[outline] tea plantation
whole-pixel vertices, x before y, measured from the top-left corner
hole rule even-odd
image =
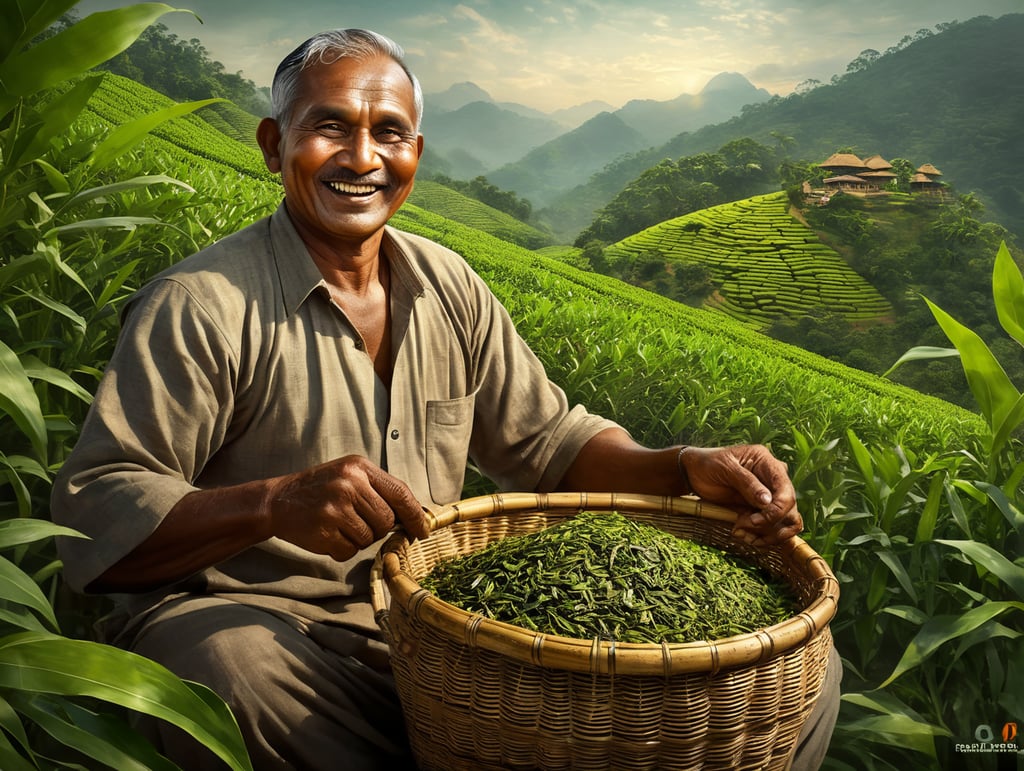
[[[669,261],[698,262],[708,267],[720,290],[706,303],[738,319],[763,325],[778,317],[800,315],[815,306],[823,306],[853,322],[878,321],[891,311],[890,303],[848,265],[833,249],[821,243],[812,230],[789,214],[789,202],[783,191],[723,204],[655,225],[619,242],[606,250],[609,261],[628,259],[653,250]]]

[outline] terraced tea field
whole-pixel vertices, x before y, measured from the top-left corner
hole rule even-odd
[[[716,206],[655,225],[608,248],[609,260],[631,259],[645,252],[658,251],[669,261],[700,262],[708,267],[720,289],[706,304],[740,320],[763,326],[780,317],[799,317],[819,305],[852,321],[868,322],[882,319],[892,311],[889,302],[868,282],[849,267],[837,252],[820,242],[812,230],[789,214],[789,202],[784,192],[778,192]]]
[[[550,236],[508,214],[441,184],[427,180],[417,180],[408,202],[419,207],[442,215],[453,220],[485,232],[507,241],[532,249],[549,245],[552,240]]]

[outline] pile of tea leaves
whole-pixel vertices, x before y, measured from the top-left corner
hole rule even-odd
[[[587,639],[599,638],[634,643],[678,643],[717,639],[753,631],[783,621],[799,611],[788,587],[748,563],[721,550],[684,539],[616,513],[584,513],[542,531],[500,539],[481,550],[439,563],[420,584],[444,601],[462,609],[537,632]]]

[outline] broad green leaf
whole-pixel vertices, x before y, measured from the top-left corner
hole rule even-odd
[[[162,3],[141,3],[109,11],[93,13],[67,29],[21,52],[16,52],[0,64],[0,115],[5,114],[19,97],[28,96],[93,68],[128,48],[143,31],[164,14],[179,10]]]
[[[93,187],[76,194],[65,202],[62,209],[71,207],[80,203],[103,196],[116,194],[128,190],[148,187],[157,184],[168,184],[179,187],[189,192],[195,192],[194,188],[184,182],[163,174],[137,176],[132,178],[101,186]]]
[[[906,672],[919,665],[944,644],[971,632],[1007,610],[1015,609],[1024,611],[1024,604],[1017,602],[998,602],[992,601],[973,608],[958,616],[950,615],[936,616],[926,622],[912,640],[892,673],[878,688],[884,688]]]
[[[87,322],[83,317],[66,304],[56,300],[41,291],[33,290],[31,291],[23,291],[22,295],[29,298],[43,306],[51,310],[70,321],[83,335],[87,331]]]
[[[1009,379],[1001,365],[980,337],[926,298],[926,302],[943,331],[960,352],[962,365],[971,391],[993,433],[1003,421],[1021,395]]]
[[[29,43],[33,38],[58,20],[60,16],[77,4],[78,0],[15,0],[15,2],[0,2],[0,62]]]
[[[12,519],[0,521],[0,549],[6,549],[21,545],[35,542],[56,536],[86,538],[87,536],[73,529],[53,523],[47,520],[30,518]]]
[[[31,746],[23,724],[14,708],[4,699],[0,696],[0,742],[0,768],[6,769],[10,771],[19,771],[23,769],[36,769],[34,765],[29,764],[22,753],[31,754]],[[18,751],[8,740],[8,736],[13,737],[20,745],[22,752]]]
[[[103,75],[86,78],[79,82],[67,92],[55,98],[35,114],[38,124],[34,131],[20,139],[9,158],[5,158],[5,168],[9,172],[27,163],[35,161],[49,149],[49,144],[54,138],[67,132],[68,128],[83,110],[103,79]]]
[[[921,360],[931,360],[939,358],[943,358],[959,356],[960,352],[954,348],[953,349],[940,347],[926,346],[918,346],[910,349],[905,353],[887,370],[881,375],[887,379],[898,367],[907,362]]]
[[[950,734],[946,730],[914,719],[902,714],[892,714],[867,717],[843,724],[843,731],[857,734],[866,741],[897,747],[905,747],[935,759],[936,755],[934,737],[938,735],[945,736]]]
[[[913,601],[917,602],[918,597],[912,581],[906,569],[895,554],[887,549],[876,552],[877,557],[885,564],[896,578],[902,588]]]
[[[1021,345],[1024,345],[1024,277],[1009,252],[1006,243],[1002,242],[996,256],[993,272],[993,291],[997,314],[1001,324],[1006,332]]]
[[[26,760],[24,755],[16,749],[9,739],[7,733],[0,731],[0,767],[8,771],[38,771],[39,766]]]
[[[1001,422],[993,427],[990,454],[995,455],[1011,438],[1024,421],[1024,393],[1017,400],[1011,407]]]
[[[986,544],[971,540],[947,540],[937,539],[936,542],[956,549],[987,571],[992,573],[1009,586],[1024,601],[1024,568],[1011,561],[1005,556]]]
[[[133,230],[142,225],[163,224],[160,220],[152,217],[122,216],[111,216],[79,221],[56,227],[50,230],[47,234],[63,234],[83,230],[100,230],[108,228],[114,228],[128,230]]]
[[[175,771],[178,767],[157,752],[153,746],[121,719],[109,714],[98,714],[65,699],[33,694],[16,694],[13,703],[20,712],[61,743],[73,748],[108,767],[120,771]]]
[[[111,646],[31,632],[24,632],[0,638],[0,687],[54,694],[88,696],[162,719],[192,734],[234,769],[251,771],[252,767],[236,722],[225,704],[206,688],[194,683],[185,683],[159,664],[137,655]]]
[[[0,557],[0,600],[21,605],[36,611],[54,630],[58,629],[58,624],[52,606],[39,587],[25,572],[12,562],[4,557]]]
[[[14,258],[10,262],[0,265],[0,289],[10,284],[18,282],[28,276],[46,271],[48,262],[44,254],[36,251],[32,253]]]
[[[932,477],[927,498],[918,521],[915,539],[916,544],[926,543],[932,539],[936,525],[945,481],[945,474],[937,473]]]
[[[120,267],[114,276],[109,280],[96,300],[96,306],[98,309],[103,308],[111,301],[116,293],[122,288],[124,284],[131,276],[141,261],[141,258],[129,261]]]
[[[59,170],[43,159],[37,158],[34,162],[43,172],[55,193],[60,194],[66,194],[70,192],[70,184],[66,176]]]
[[[91,393],[76,382],[66,373],[45,364],[35,356],[23,356],[22,362],[26,375],[33,380],[40,380],[68,392],[87,404],[91,403],[93,397]]]
[[[97,169],[102,169],[138,143],[153,129],[162,123],[189,113],[208,105],[228,101],[222,98],[214,98],[184,103],[179,103],[136,119],[115,128],[93,152],[88,161]]]
[[[47,629],[39,619],[39,617],[23,606],[5,606],[0,603],[0,621],[16,629],[22,630],[44,632],[48,631]],[[4,767],[0,764],[0,768]]]
[[[975,486],[982,490],[997,507],[1011,526],[1020,533],[1024,533],[1024,515],[1016,505],[1010,501],[1005,492],[997,486],[985,482],[975,481]]]
[[[8,414],[29,440],[39,458],[45,460],[47,452],[47,436],[45,424],[38,398],[20,361],[14,351],[0,340],[0,410]]]

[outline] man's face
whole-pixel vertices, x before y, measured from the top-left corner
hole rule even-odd
[[[365,60],[342,59],[332,64],[318,64],[303,70],[287,128],[266,119],[260,127],[259,138],[269,170],[281,173],[289,212],[303,238],[330,247],[359,244],[377,234],[410,194],[422,147],[422,137],[417,134],[413,85],[404,70],[390,58],[384,56]]]

